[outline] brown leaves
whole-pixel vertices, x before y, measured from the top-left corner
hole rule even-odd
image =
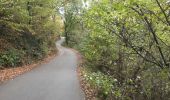
[[[83,67],[81,66],[84,61],[83,56],[77,51],[73,49],[70,49],[75,53],[76,53],[78,61],[78,65],[77,72],[81,87],[85,94],[85,96],[86,100],[99,100],[95,97],[97,97],[97,93],[94,88],[93,89],[91,85],[90,87],[90,85],[86,80],[84,76],[85,73]]]
[[[51,55],[53,54],[50,55],[46,58],[41,61],[38,62],[30,65],[26,65],[21,67],[13,68],[8,68],[1,70],[0,71],[0,83],[1,83],[10,79],[12,79],[16,77],[29,71],[38,66],[39,66],[44,63],[47,63],[51,60],[57,55],[55,54]]]
[[[78,69],[77,70],[80,81],[80,83],[81,87],[84,92],[86,96],[86,100],[99,100],[95,97],[97,97],[97,93],[96,89],[95,89],[86,81],[84,76],[85,72],[84,72],[82,67],[78,67]]]
[[[14,68],[5,69],[0,71],[0,82],[6,81],[7,80],[12,79],[17,76],[29,71],[34,68],[37,64],[34,64],[26,66],[22,67]]]

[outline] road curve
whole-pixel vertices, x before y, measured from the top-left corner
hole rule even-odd
[[[59,52],[58,56],[53,59],[53,60],[46,64],[44,64],[27,73],[20,76],[1,85],[0,86],[0,100],[85,100],[83,92],[81,91],[79,83],[76,72],[77,60],[76,54],[71,50],[63,47],[60,45],[64,40],[64,38],[60,38],[62,39],[60,40],[56,43],[59,50]]]

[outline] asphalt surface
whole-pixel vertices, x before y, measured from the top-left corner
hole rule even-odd
[[[24,74],[14,79],[4,83],[5,84],[0,85],[0,100],[85,100],[84,97],[84,93],[81,91],[76,71],[77,63],[77,59],[76,55],[72,50],[65,48],[60,45],[64,40],[64,38],[61,38],[56,44],[59,49],[59,53],[58,56],[48,63],[40,66],[31,71]]]

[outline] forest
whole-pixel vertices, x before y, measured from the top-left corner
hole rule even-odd
[[[58,49],[55,49],[55,43],[59,35],[64,36],[66,40],[64,46],[76,49],[81,53],[83,61],[80,66],[81,77],[84,83],[92,89],[92,94],[85,93],[89,98],[88,100],[170,100],[170,0],[1,0],[0,3],[0,69],[12,67],[16,67],[31,63],[42,59],[50,54],[56,53]]]
[[[59,21],[57,21],[56,10],[57,10],[55,6],[55,0],[1,0],[0,3],[0,68],[2,69],[8,67],[12,67],[19,66],[27,64],[30,64],[41,59],[50,53],[55,52],[56,52],[55,46],[55,42],[56,38],[55,38],[60,31]]]

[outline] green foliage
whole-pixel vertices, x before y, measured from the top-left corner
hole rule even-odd
[[[170,95],[170,91],[169,76],[170,72],[169,68],[170,56],[169,49],[170,45],[169,41],[170,31],[169,10],[169,5],[166,0],[113,0],[115,1],[107,0],[100,1],[95,1],[95,2],[86,12],[83,17],[84,23],[86,27],[88,34],[84,37],[79,45],[79,49],[82,53],[86,60],[85,65],[93,71],[88,73],[94,73],[99,74],[104,77],[106,75],[113,78],[117,79],[117,84],[113,86],[108,94],[105,99],[112,100],[112,99],[119,100],[168,100]],[[97,82],[89,82],[95,86],[97,86]],[[102,87],[107,88],[100,84]],[[105,91],[104,89],[101,91]]]
[[[21,64],[22,62],[22,57],[24,54],[24,52],[16,50],[17,49],[11,49],[1,54],[0,55],[0,66],[12,66],[13,67]]]
[[[92,72],[88,70],[89,71],[85,70],[85,72],[84,76],[87,82],[89,82],[92,86],[93,87],[98,90],[99,94],[98,96],[104,98],[102,99],[106,99],[106,98],[112,90],[113,86],[115,86],[117,81],[118,80],[111,78],[113,77],[109,77],[109,76],[104,74],[100,72]]]
[[[56,12],[57,5],[57,1],[55,0],[1,0],[0,3],[0,42],[0,53],[5,56],[3,56],[1,60],[4,64],[0,65],[4,67],[9,66],[16,66],[24,64],[29,64],[35,61],[39,60],[43,58],[50,53],[56,51],[55,42],[59,31],[57,17],[58,16]],[[15,50],[22,51],[25,53],[21,53],[21,55],[13,55],[12,50],[15,54]],[[13,48],[10,52],[6,54],[7,50],[11,48]],[[22,64],[18,58],[18,57],[22,56]]]
[[[66,38],[66,42],[67,46],[73,47],[74,46],[79,42],[79,38],[80,39],[83,32],[82,30],[83,30],[82,28],[83,26],[81,22],[81,13],[83,9],[82,7],[82,3],[78,0],[74,0],[70,1],[66,2],[68,3],[63,2],[64,16],[63,14],[64,20],[64,33],[63,33]]]

